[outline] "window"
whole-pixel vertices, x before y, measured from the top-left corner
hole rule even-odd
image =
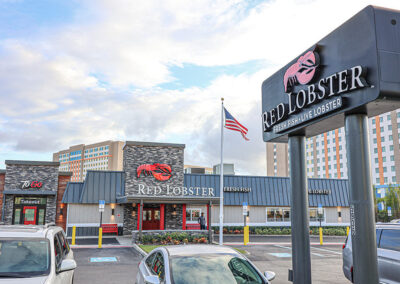
[[[382,135],[381,140],[381,142],[385,142],[385,139]]]
[[[379,159],[377,158],[375,158],[375,163],[378,164],[379,163]]]
[[[62,232],[58,232],[60,233],[57,233],[57,235],[59,239],[60,243],[62,247],[62,251],[64,256],[68,254],[70,250],[69,245],[63,233]]]
[[[391,166],[391,171],[394,172],[395,170],[395,166]]]
[[[387,115],[387,120],[390,121],[391,121],[391,115],[389,115],[391,114]]]
[[[164,260],[162,254],[159,252],[157,252],[154,258],[153,265],[152,263],[151,271],[161,279],[159,280],[164,280],[165,273],[164,268]]]
[[[386,176],[384,179],[384,183],[387,184],[388,182],[388,178]]]
[[[385,162],[386,162],[386,157],[382,157],[382,161]]]
[[[373,130],[373,134],[376,134],[376,129],[374,128]]]
[[[319,221],[318,210],[315,208],[311,208],[313,209],[309,209],[310,222],[314,222]],[[323,211],[321,218],[322,216],[322,220],[324,220],[324,208]]]
[[[372,119],[372,124],[375,125],[376,121],[375,123],[375,118]]]
[[[377,144],[377,138],[374,138],[373,141],[374,144]]]
[[[380,117],[380,121],[382,124],[383,120],[383,117]]]
[[[392,182],[395,183],[396,183],[396,177],[394,175],[392,178]]]
[[[54,239],[54,245],[56,265],[57,269],[60,267],[63,256],[62,250],[57,236],[55,234]]]
[[[378,149],[376,148],[374,148],[374,153],[378,153]]]
[[[390,145],[390,151],[394,151],[394,146],[392,145]]]
[[[393,136],[391,135],[389,135],[389,141],[393,141]]]
[[[201,216],[202,210],[198,208],[187,208],[186,211],[186,219],[188,223],[198,223],[198,218]]]
[[[394,161],[395,160],[393,155],[390,156],[390,161]]]
[[[267,208],[267,222],[275,222],[290,221],[290,209],[274,208]]]
[[[383,249],[398,251],[400,251],[400,230],[390,230],[386,229],[382,231],[379,247]]]
[[[379,184],[380,183],[380,179],[378,178],[376,178],[376,184]]]
[[[386,173],[387,171],[387,167],[383,167],[383,172]]]
[[[385,152],[385,147],[380,147],[382,148],[382,152]]]
[[[392,131],[390,130],[392,130],[392,125],[388,125],[388,130]]]

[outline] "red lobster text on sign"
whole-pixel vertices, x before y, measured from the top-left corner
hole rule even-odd
[[[157,180],[161,181],[165,181],[170,179],[172,175],[171,173],[172,171],[170,166],[166,164],[155,163],[153,164],[144,164],[140,165],[137,169],[137,177],[139,178],[142,172],[144,176],[148,176],[151,175]]]
[[[296,84],[304,85],[308,83],[312,80],[317,68],[319,65],[319,55],[313,51],[309,51],[299,58],[296,63],[290,66],[286,71],[284,75],[284,88],[286,93],[291,91],[292,87]]]

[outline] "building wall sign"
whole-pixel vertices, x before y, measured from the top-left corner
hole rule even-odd
[[[170,179],[172,175],[172,171],[170,165],[166,164],[155,163],[153,164],[143,164],[138,167],[137,168],[137,177],[138,179],[142,173],[145,177],[151,175],[157,180],[161,181],[165,181]]]
[[[400,31],[400,26],[395,20],[399,15],[398,11],[368,6],[328,35],[316,43],[277,72],[264,81],[262,85],[262,107],[261,111],[263,130],[263,138],[265,142],[287,142],[289,134],[298,134],[310,137],[344,126],[343,115],[351,113],[364,113],[371,117],[400,108],[400,70],[398,64],[400,57],[400,40],[397,36]]]
[[[211,197],[215,196],[215,192],[214,188],[202,187],[189,187],[189,188],[181,186],[171,186],[167,185],[163,186],[147,186],[144,184],[139,184],[135,195],[144,196],[188,196],[207,197]]]
[[[36,181],[22,181],[21,184],[21,188],[24,189],[38,189],[42,188],[43,184],[43,182],[38,181],[34,180]]]
[[[236,192],[247,193],[251,192],[252,189],[249,187],[224,187],[224,192]]]
[[[308,193],[310,194],[317,195],[327,195],[331,194],[331,190],[325,189],[309,189]]]

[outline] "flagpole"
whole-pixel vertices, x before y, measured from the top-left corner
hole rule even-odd
[[[223,142],[223,132],[224,124],[223,126],[224,118],[224,106],[223,104],[224,98],[221,98],[222,107],[221,108],[221,154],[220,152],[221,157],[220,170],[220,214],[219,219],[220,223],[219,228],[219,245],[223,245],[223,191]]]

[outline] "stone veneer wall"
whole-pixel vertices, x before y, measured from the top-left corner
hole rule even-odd
[[[2,217],[3,199],[4,195],[3,196],[4,186],[5,178],[5,174],[0,174],[0,220],[3,220],[1,219]]]
[[[39,189],[35,189],[35,191],[52,191],[57,192],[58,188],[58,166],[36,165],[14,164],[6,164],[6,169],[4,190],[18,190],[24,193],[31,190],[25,190],[21,189],[22,181],[27,180],[31,181],[36,180],[43,182],[43,186]],[[56,196],[47,196],[45,223],[55,223],[56,219]],[[14,197],[16,195],[7,195],[5,201],[5,215],[4,222],[7,224],[12,224]]]
[[[138,220],[137,214],[137,210],[139,205],[134,206],[136,207],[132,207],[132,204],[125,204],[124,207],[123,231],[123,235],[131,235],[131,234],[133,230],[137,230],[137,218]],[[135,216],[132,216],[132,213],[134,212]]]
[[[174,210],[173,205],[171,204],[166,204],[165,209],[165,229],[168,230],[178,230],[182,229],[183,222],[183,218],[182,214],[183,208],[182,204],[177,204],[176,207],[176,214],[173,214]]]
[[[123,162],[125,174],[126,174],[125,191],[127,195],[138,195],[138,185],[141,184],[152,187],[157,186],[168,187],[182,187],[184,183],[184,147],[158,146],[147,146],[125,145],[123,156]],[[166,181],[158,181],[151,175],[145,177],[143,173],[138,179],[137,176],[137,169],[140,165],[147,164],[153,164],[156,163],[167,164],[171,166],[172,171],[172,175],[170,179]],[[166,195],[166,192],[161,192],[159,196]]]

